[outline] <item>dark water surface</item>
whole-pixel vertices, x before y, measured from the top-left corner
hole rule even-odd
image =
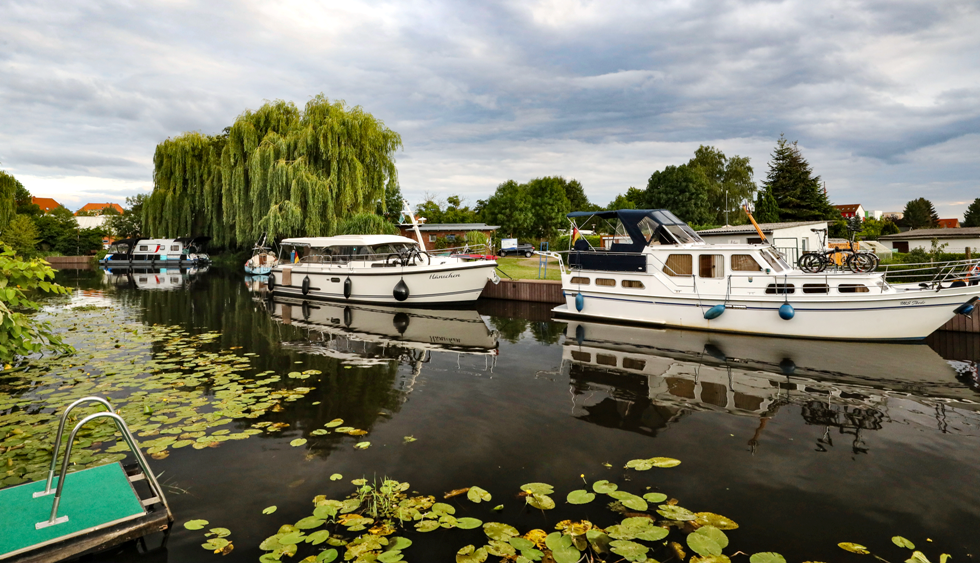
[[[79,288],[77,301],[112,304],[140,323],[178,326],[192,332],[221,331],[218,347],[252,353],[253,372],[276,371],[283,387],[314,387],[307,395],[255,420],[234,421],[239,430],[259,421],[289,423],[285,430],[200,450],[184,447],[150,463],[166,485],[177,524],[165,548],[143,555],[130,545],[98,560],[191,562],[223,559],[201,548],[204,531],[185,531],[183,522],[198,518],[231,530],[235,548],[224,561],[257,561],[261,540],[311,513],[316,494],[339,500],[353,491],[352,479],[385,477],[411,483],[411,490],[438,496],[453,489],[478,485],[494,495],[491,503],[473,504],[462,495],[451,500],[457,515],[551,532],[562,519],[587,519],[602,527],[620,521],[604,497],[580,507],[565,503],[565,495],[603,478],[637,494],[660,490],[691,510],[716,512],[739,522],[726,553],[776,551],[791,561],[871,561],[871,557],[842,552],[837,542],[858,542],[889,561],[904,561],[912,553],[892,545],[891,536],[906,536],[933,561],[948,552],[956,563],[980,558],[980,398],[971,351],[980,335],[937,335],[926,345],[819,343],[549,321],[549,307],[509,302],[481,302],[474,311],[404,311],[294,302],[269,304],[257,299],[238,273],[212,271],[160,291],[158,280],[103,279],[100,272],[60,273],[60,282]],[[483,530],[438,530],[423,535],[410,528],[401,534],[415,542],[405,553],[407,561],[451,561],[460,547],[487,543]],[[517,494],[528,481],[553,484],[558,508],[544,513],[528,508]],[[679,458],[680,467],[639,472],[622,468],[628,460],[655,456]],[[337,417],[369,433],[362,437],[309,434]],[[305,380],[287,379],[286,373],[298,369],[323,372]],[[653,549],[649,555],[661,561],[671,558],[667,549]],[[293,562],[318,551],[304,545]],[[288,445],[296,437],[310,440],[302,448]],[[681,542],[686,534],[675,530],[668,539]],[[354,443],[370,440],[367,450],[354,450]],[[261,514],[271,504],[279,507],[273,515]]]

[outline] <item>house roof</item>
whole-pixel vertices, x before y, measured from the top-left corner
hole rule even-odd
[[[125,211],[119,204],[115,203],[89,203],[80,208],[77,212],[76,210],[76,215],[81,212],[95,212],[100,211],[108,207],[112,208],[121,214]]]
[[[50,212],[60,206],[58,202],[51,198],[32,197],[32,203],[37,204],[44,213]]]
[[[856,213],[858,208],[861,207],[861,204],[846,204],[842,205],[833,205],[836,209],[843,213]]]
[[[500,228],[499,226],[491,226],[484,223],[463,223],[441,224],[436,223],[432,224],[425,223],[419,225],[419,230],[423,232],[428,231],[477,231],[496,230]],[[404,223],[397,225],[401,228],[411,230],[413,225]]]
[[[948,219],[939,219],[939,228],[957,228],[960,226],[958,218],[950,218]]]
[[[915,229],[901,233],[881,236],[879,240],[895,241],[928,239],[935,238],[980,238],[980,227],[961,227],[959,228],[945,228]]]
[[[727,226],[697,231],[699,235],[713,235],[732,234],[755,233],[757,229],[751,224],[745,225]],[[805,221],[801,222],[764,223],[758,224],[764,233],[770,233],[774,230],[798,227],[812,225],[826,225],[829,221]]]

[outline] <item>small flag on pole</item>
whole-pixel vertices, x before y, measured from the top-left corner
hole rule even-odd
[[[577,227],[573,227],[572,245],[574,246],[574,245],[581,237],[581,235]]]

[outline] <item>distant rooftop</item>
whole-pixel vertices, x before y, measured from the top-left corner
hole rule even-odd
[[[55,209],[61,205],[58,202],[51,198],[32,197],[32,203],[38,205],[42,211],[42,212],[47,213]]]
[[[836,209],[843,213],[855,213],[860,206],[861,208],[861,204],[846,204],[842,205],[833,205]]]
[[[728,225],[716,228],[696,231],[701,235],[722,234],[755,233],[755,227],[751,224],[732,226]],[[829,221],[804,221],[800,222],[764,223],[758,224],[763,232],[771,232],[776,229],[782,229],[813,225],[826,225]]]
[[[943,228],[915,229],[900,233],[881,236],[879,240],[895,241],[939,238],[947,239],[952,238],[980,238],[980,227],[962,227],[958,228]]]
[[[115,203],[88,203],[78,210],[76,214],[83,212],[99,212],[108,207],[110,207],[117,211],[117,212],[121,214],[125,211],[119,204]]]

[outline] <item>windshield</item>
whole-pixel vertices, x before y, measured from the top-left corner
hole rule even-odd
[[[777,254],[767,247],[762,250],[762,256],[774,271],[781,271],[789,269],[789,265]]]

